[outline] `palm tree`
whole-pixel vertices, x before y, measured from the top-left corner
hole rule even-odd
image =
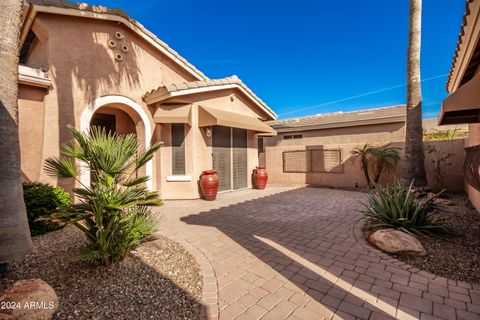
[[[99,264],[107,265],[112,264],[124,258],[133,247],[137,245],[148,235],[155,231],[159,221],[148,207],[161,205],[157,192],[149,192],[144,184],[151,178],[147,176],[138,176],[138,170],[151,160],[155,152],[160,148],[162,144],[157,143],[142,152],[137,138],[133,133],[123,136],[113,133],[107,133],[105,129],[94,127],[87,133],[81,132],[71,127],[69,128],[75,139],[63,144],[61,150],[61,157],[47,159],[45,167],[48,174],[57,177],[75,179],[82,188],[75,188],[74,192],[80,202],[60,209],[54,213],[41,219],[62,225],[72,224],[85,233],[88,244],[79,257],[84,260]],[[92,182],[88,187],[80,182],[81,169],[78,165],[78,160],[86,163],[91,172]]]
[[[368,188],[371,188],[371,181],[368,168],[369,168],[369,163],[370,149],[373,147],[368,144],[366,144],[361,147],[357,147],[352,150],[350,154],[358,156],[360,160],[361,168],[366,179]]]
[[[0,262],[4,267],[6,262],[31,252],[31,240],[24,201],[21,181],[19,139],[18,132],[18,72],[19,38],[21,23],[22,0],[1,0],[0,5],[0,95],[0,212]]]
[[[421,89],[420,66],[421,30],[421,20],[422,0],[410,0],[409,31],[407,61],[407,95],[406,118],[405,155],[405,163],[402,174],[402,181],[404,186],[410,185],[413,180],[413,185],[418,188],[423,188],[427,186],[427,182],[424,161],[423,139],[422,118],[422,98]]]
[[[369,152],[370,154],[370,159],[369,163],[374,171],[375,172],[373,180],[375,184],[378,184],[381,174],[384,169],[391,170],[396,167],[396,166],[400,160],[399,149],[400,148],[392,147],[388,144],[383,146],[370,148]]]

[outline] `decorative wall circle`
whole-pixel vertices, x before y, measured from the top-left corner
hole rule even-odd
[[[109,40],[108,42],[108,46],[111,48],[115,48],[116,46],[116,42],[113,40]]]
[[[118,39],[123,39],[124,36],[123,35],[121,32],[117,31],[116,33],[115,31],[115,37]]]
[[[126,53],[126,51],[127,53],[129,49],[128,46],[124,44],[123,46],[122,44],[122,51]]]
[[[116,53],[115,56],[115,60],[117,61],[121,61],[123,60],[123,56],[119,53]]]

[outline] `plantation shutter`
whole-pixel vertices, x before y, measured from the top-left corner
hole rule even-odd
[[[186,172],[185,167],[185,129],[184,124],[171,124],[172,142],[172,175],[185,175]]]

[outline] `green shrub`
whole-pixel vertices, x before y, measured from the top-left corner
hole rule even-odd
[[[43,221],[37,221],[35,220],[41,216],[51,214],[57,207],[69,205],[71,202],[70,195],[60,187],[55,187],[45,184],[36,182],[32,183],[24,183],[23,186],[24,202],[25,202],[28,219],[31,235],[34,236],[39,235],[59,229],[60,226],[52,224],[48,224]]]
[[[430,197],[425,197],[421,199],[416,199],[412,191],[412,185],[408,188],[404,188],[397,180],[389,187],[376,186],[375,193],[370,196],[362,211],[369,222],[368,226],[370,229],[383,228],[392,228],[401,230],[411,234],[418,235],[422,234],[427,235],[435,235],[447,233],[447,229],[436,219],[431,216],[431,212],[435,209],[442,209],[435,205],[435,199],[437,199],[440,193]]]
[[[80,160],[86,163],[90,169],[91,181],[90,186],[84,185],[73,190],[80,202],[43,218],[51,222],[63,224],[72,224],[85,233],[88,243],[85,249],[80,253],[79,258],[97,264],[110,265],[124,258],[129,251],[146,237],[157,229],[158,220],[148,207],[161,205],[161,201],[156,192],[149,192],[145,184],[150,178],[145,176],[138,176],[138,170],[151,160],[154,154],[162,145],[156,144],[144,151],[140,151],[140,145],[136,136],[132,134],[124,136],[108,133],[104,129],[93,127],[89,132],[84,133],[70,127],[74,139],[62,145],[61,158],[47,158],[45,168],[48,174],[66,178],[73,178],[81,183],[79,177],[81,172],[76,160]]]

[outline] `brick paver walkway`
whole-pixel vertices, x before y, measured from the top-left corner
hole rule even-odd
[[[392,319],[480,319],[480,285],[461,282],[438,277],[405,264],[368,246],[361,236],[361,216],[357,211],[367,195],[361,193],[326,189],[306,188],[272,188],[262,191],[250,190],[221,194],[215,202],[199,200],[168,202],[160,209],[168,218],[162,232],[184,243],[195,251],[201,265],[204,278],[204,302],[209,318],[232,319]]]

